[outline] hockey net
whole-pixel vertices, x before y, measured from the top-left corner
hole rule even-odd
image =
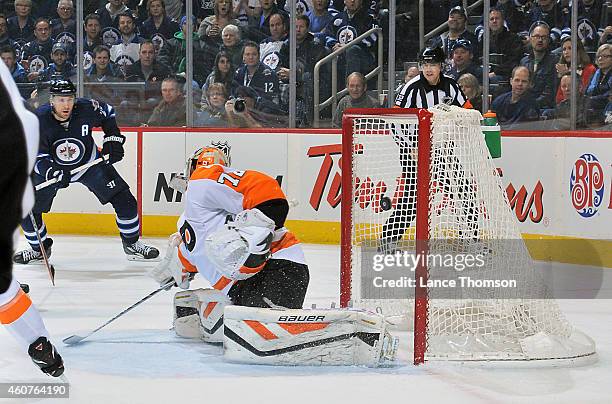
[[[341,305],[365,308],[381,312],[393,321],[408,323],[414,331],[414,360],[416,364],[429,360],[504,360],[568,360],[595,355],[595,345],[591,339],[573,328],[560,310],[537,271],[523,241],[497,171],[489,155],[480,126],[481,115],[477,111],[445,106],[437,106],[429,110],[354,110],[346,112],[343,121],[342,202]],[[465,264],[466,256],[477,257],[470,265],[457,265],[460,255]],[[421,259],[417,261],[402,260],[407,254]],[[384,283],[385,275],[395,280],[394,284]],[[449,280],[455,280],[456,287],[449,287]],[[467,277],[476,282],[463,284]],[[428,281],[441,286],[428,287]],[[388,256],[394,257],[389,261],[381,261]]]

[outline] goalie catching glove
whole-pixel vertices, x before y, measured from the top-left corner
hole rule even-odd
[[[192,280],[195,274],[187,272],[185,272],[183,266],[178,257],[178,247],[181,242],[181,237],[179,233],[171,235],[168,242],[168,248],[165,256],[157,266],[150,271],[148,275],[161,285],[165,285],[173,279],[175,283],[174,285],[182,289],[188,289],[190,281]]]
[[[240,212],[233,222],[210,234],[205,240],[205,248],[208,258],[223,275],[234,280],[244,280],[254,275],[262,269],[270,256],[270,248],[273,240],[274,222],[258,209],[251,209]]]

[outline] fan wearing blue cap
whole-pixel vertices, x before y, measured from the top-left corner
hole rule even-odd
[[[452,58],[452,66],[447,74],[457,80],[458,80],[461,75],[469,73],[475,76],[481,84],[482,80],[482,68],[473,62],[473,47],[469,40],[461,39],[456,41],[452,49],[451,60]]]
[[[477,40],[476,36],[466,28],[467,20],[467,16],[465,10],[460,6],[456,6],[450,10],[447,22],[448,24],[448,31],[443,33],[432,41],[431,47],[441,47],[449,59],[451,56],[454,44],[459,40],[463,39],[467,40],[472,44],[476,44]]]

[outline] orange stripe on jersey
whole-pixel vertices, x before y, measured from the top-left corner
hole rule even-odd
[[[198,271],[196,267],[184,257],[180,249],[178,249],[178,256],[184,268],[184,272],[195,273],[199,272]]]
[[[263,338],[267,340],[277,339],[278,337],[267,328],[261,323],[257,321],[251,320],[244,320],[245,323],[258,334]]]
[[[287,248],[296,244],[298,244],[301,242],[290,232],[288,232],[284,234],[284,235],[280,240],[272,243],[271,248],[271,253],[273,254],[282,249],[283,249]]]
[[[319,330],[326,328],[330,323],[278,323],[279,326],[287,331],[293,335],[296,335],[301,333]]]
[[[222,276],[212,287],[217,290],[222,290],[228,285],[232,282],[232,280],[228,278]]]
[[[265,262],[260,265],[256,267],[252,267],[242,266],[241,267],[239,271],[240,273],[249,274],[253,274],[258,272],[262,270],[266,264],[268,262]]]
[[[222,166],[214,165],[212,166],[200,167],[195,170],[190,178],[191,180],[206,179],[212,180],[221,184],[225,185],[243,195],[243,209],[250,209],[264,202],[275,199],[286,199],[286,198],[281,188],[275,179],[261,172],[251,170],[243,171],[241,175],[237,173],[225,173]]]
[[[12,300],[5,304],[0,307],[0,323],[5,324],[9,324],[15,321],[21,317],[28,309],[31,306],[32,302],[27,294],[24,293],[20,288],[16,296]]]
[[[469,109],[474,109],[473,105],[471,103],[468,98],[464,104],[463,104],[462,108]]]
[[[208,318],[208,317],[217,304],[219,302],[209,302],[207,305],[206,309],[204,310],[203,315],[204,318]]]

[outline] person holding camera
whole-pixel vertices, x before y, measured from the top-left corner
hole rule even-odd
[[[235,127],[258,128],[263,127],[262,122],[255,118],[255,117],[259,115],[256,111],[256,107],[259,97],[256,91],[251,88],[244,86],[240,86],[235,93],[236,97],[229,100],[225,103],[225,109],[227,117],[228,127]]]

